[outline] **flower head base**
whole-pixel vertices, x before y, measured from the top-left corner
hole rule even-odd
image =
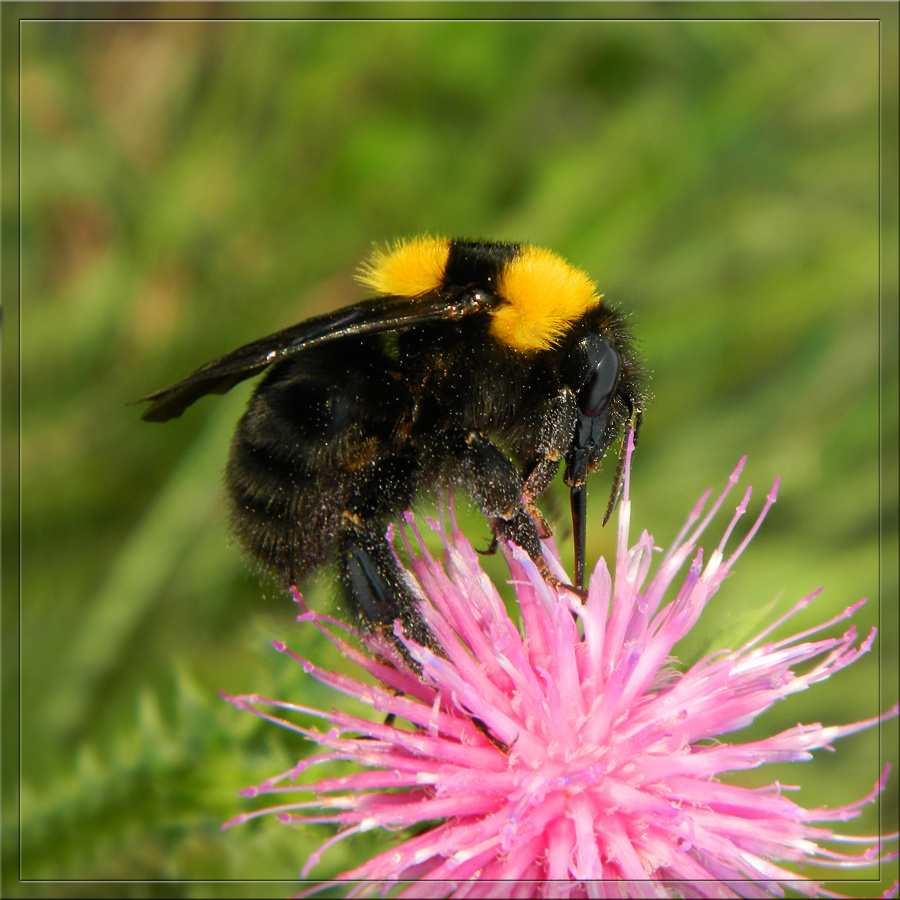
[[[451,533],[434,524],[444,541],[443,562],[431,558],[420,538],[409,569],[421,588],[423,617],[447,654],[444,658],[397,635],[422,671],[419,677],[392,645],[377,636],[362,635],[373,655],[357,652],[334,633],[341,623],[307,611],[299,617],[323,629],[349,659],[381,683],[373,685],[322,669],[291,653],[314,678],[412,725],[414,730],[253,696],[230,698],[235,705],[288,726],[325,749],[248,794],[296,793],[310,797],[238,817],[229,824],[272,812],[287,822],[335,822],[342,829],[305,864],[303,878],[333,842],[365,829],[429,826],[342,875],[342,879],[390,884],[411,881],[408,896],[682,896],[731,897],[781,895],[784,883],[811,897],[828,893],[780,864],[813,862],[846,870],[897,856],[882,855],[878,838],[844,836],[815,823],[853,819],[882,790],[888,770],[866,798],[840,808],[807,810],[786,798],[784,784],[754,790],[721,783],[719,775],[768,763],[806,760],[836,739],[874,725],[877,718],[842,726],[800,726],[752,743],[722,743],[720,737],[744,727],[778,700],[827,678],[869,650],[875,632],[859,642],[852,626],[840,637],[812,639],[815,634],[855,613],[859,602],[828,623],[787,639],[762,643],[774,628],[817,596],[803,598],[788,614],[738,650],[713,653],[679,674],[670,655],[675,643],[686,635],[757,529],[776,496],[774,487],[750,532],[727,558],[723,548],[750,497],[748,489],[720,543],[705,563],[697,542],[740,474],[742,463],[705,516],[706,493],[651,578],[652,537],[646,532],[629,548],[630,505],[626,470],[614,579],[601,558],[593,572],[586,601],[544,582],[530,558],[514,546],[505,550],[521,614],[521,632],[454,521]],[[316,763],[352,759],[361,771],[312,783],[292,784]],[[268,706],[321,717],[332,726],[325,732],[299,726],[265,711]],[[551,572],[566,580],[551,542],[545,547]],[[663,598],[686,563],[687,574],[670,603]],[[832,845],[863,843],[862,852],[845,854]],[[795,667],[816,660],[800,675]],[[406,528],[419,538],[410,516]]]

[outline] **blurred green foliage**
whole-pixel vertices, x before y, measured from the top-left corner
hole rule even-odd
[[[362,297],[351,275],[373,243],[421,233],[527,241],[552,248],[591,274],[610,300],[629,309],[654,381],[633,478],[634,522],[667,544],[704,488],[722,485],[742,453],[749,457],[744,479],[757,486],[752,513],[777,475],[783,480],[775,510],[683,650],[686,659],[740,638],[822,584],[826,592],[791,627],[822,622],[863,595],[871,600],[855,620],[861,633],[879,624],[877,651],[808,696],[791,698],[763,720],[759,735],[806,720],[842,723],[878,714],[896,699],[897,569],[896,265],[896,198],[880,184],[879,147],[895,147],[895,109],[896,77],[881,78],[879,50],[896,47],[896,6],[728,6],[735,20],[715,21],[716,6],[523,7],[514,14],[623,17],[590,21],[315,21],[322,17],[513,15],[511,7],[303,6],[97,7],[4,5],[4,104],[21,115],[21,219],[7,181],[3,209],[7,260],[20,235],[21,308],[4,310],[21,363],[21,514],[4,502],[4,536],[21,529],[21,631],[4,633],[6,709],[21,703],[21,793],[7,770],[4,782],[4,894],[36,896],[283,896],[296,888],[259,879],[291,880],[327,833],[258,821],[219,833],[218,824],[252,807],[235,792],[288,767],[309,749],[289,734],[234,711],[216,693],[255,691],[328,707],[335,701],[269,648],[275,638],[340,667],[329,648],[295,625],[290,600],[258,583],[229,538],[221,479],[230,433],[252,386],[204,401],[166,428],[142,423],[132,401],[252,338]],[[798,800],[808,806],[848,803],[869,791],[880,773],[879,735],[874,731],[841,741],[834,756],[759,774],[759,783],[804,781]],[[589,557],[611,551],[613,529],[599,530],[609,473],[593,482]],[[325,877],[352,864],[363,842],[330,850],[316,872]],[[897,772],[882,803],[886,830],[897,817]],[[306,596],[320,610],[331,602],[325,577]],[[297,21],[214,21],[207,17],[303,16]],[[17,754],[15,721],[3,734],[7,762]],[[882,735],[885,761],[896,758],[895,728]],[[852,829],[878,831],[877,805]],[[488,529],[471,514],[466,531],[486,541]],[[871,883],[839,888],[870,897]],[[566,511],[564,490],[548,506]],[[5,429],[7,460],[17,448]]]

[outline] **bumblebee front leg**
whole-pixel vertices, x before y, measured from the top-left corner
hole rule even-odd
[[[537,413],[540,421],[537,430],[540,436],[534,461],[526,470],[522,495],[525,508],[538,523],[542,539],[551,536],[552,530],[537,507],[536,500],[549,486],[558,471],[566,449],[571,442],[577,418],[577,400],[569,387],[563,387],[547,405]]]
[[[536,504],[536,500],[551,483],[557,472],[562,458],[558,457],[545,457],[538,460],[526,479],[523,486],[522,501],[527,512],[537,523],[539,535],[542,539],[552,537],[553,531],[549,524]]]
[[[524,549],[547,580],[554,581],[544,560],[541,549],[539,528],[523,501],[523,481],[514,465],[503,452],[480,432],[473,430],[458,438],[453,456],[457,459],[458,471],[450,473],[451,477],[459,475],[469,494],[490,522],[495,537],[511,541]]]

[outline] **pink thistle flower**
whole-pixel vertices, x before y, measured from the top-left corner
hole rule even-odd
[[[739,477],[743,459],[706,515],[707,491],[651,577],[652,538],[646,531],[629,547],[630,505],[627,468],[619,520],[614,579],[602,558],[593,571],[586,600],[547,585],[528,556],[513,546],[505,548],[522,620],[518,628],[454,520],[451,533],[432,523],[443,539],[443,561],[431,557],[409,515],[406,523],[420,547],[410,554],[409,574],[420,587],[423,617],[447,654],[445,659],[395,633],[422,670],[419,676],[390,643],[378,636],[358,635],[371,652],[364,655],[336,634],[342,623],[306,610],[298,619],[316,624],[373,683],[322,669],[276,643],[316,679],[390,717],[385,722],[249,695],[227,698],[238,707],[297,731],[323,751],[244,793],[250,796],[284,794],[286,803],[236,817],[227,826],[273,812],[284,823],[335,822],[341,829],[308,860],[301,873],[304,879],[330,845],[360,831],[420,826],[420,830],[339,877],[358,884],[350,895],[409,881],[400,896],[780,897],[786,884],[805,896],[836,896],[782,864],[827,866],[847,872],[898,856],[883,852],[878,836],[853,837],[821,824],[851,820],[885,787],[887,769],[868,795],[843,807],[806,809],[787,798],[785,784],[755,790],[724,783],[720,776],[774,762],[802,762],[840,738],[878,724],[877,718],[840,726],[800,725],[758,741],[725,743],[721,737],[743,728],[777,701],[832,676],[871,649],[875,630],[859,642],[853,625],[838,637],[815,636],[853,615],[863,600],[823,625],[781,640],[766,641],[771,632],[818,596],[816,591],[743,647],[709,655],[681,673],[671,655],[674,644],[687,634],[755,533],[776,496],[777,480],[754,526],[727,558],[723,549],[751,496],[748,488],[725,534],[705,564],[697,542]],[[353,761],[359,771],[297,784],[316,765],[335,760]],[[324,732],[285,720],[269,708],[321,718],[330,726]],[[546,542],[547,563],[560,579],[566,578],[552,542]],[[686,565],[687,573],[668,604],[662,600]],[[836,849],[845,844],[863,845],[858,853]],[[413,731],[395,726],[394,718],[413,724]]]

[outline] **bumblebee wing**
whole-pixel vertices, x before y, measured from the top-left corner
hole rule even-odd
[[[309,319],[243,346],[201,367],[182,381],[142,398],[152,403],[141,416],[146,421],[165,421],[179,416],[198,398],[211,393],[223,394],[237,383],[259,373],[274,363],[296,355],[313,346],[351,336],[399,330],[436,320],[455,320],[486,308],[487,298],[482,294],[431,292],[420,297],[382,296],[358,303],[325,315]]]

